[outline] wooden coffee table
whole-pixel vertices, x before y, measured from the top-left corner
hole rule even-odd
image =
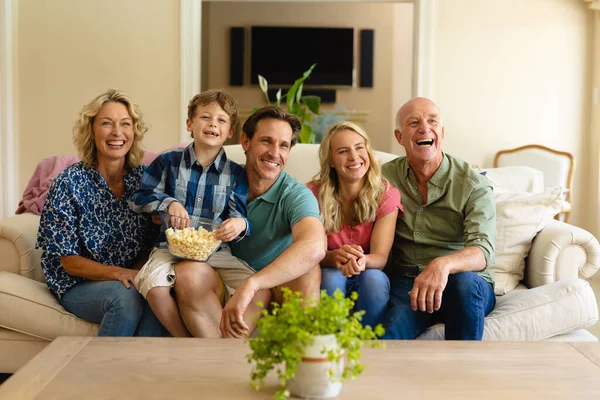
[[[230,339],[114,338],[60,337],[53,342],[0,387],[0,399],[208,399],[270,399],[276,389],[276,380],[271,376],[265,389],[257,393],[249,386],[250,366],[244,357],[249,351],[245,342]],[[363,349],[363,361],[369,366],[357,380],[345,382],[340,399],[510,399],[600,399],[600,343],[510,343],[482,342],[388,341],[385,349]]]

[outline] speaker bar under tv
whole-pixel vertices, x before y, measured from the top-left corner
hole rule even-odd
[[[291,86],[313,63],[317,64],[309,79],[304,85],[336,86],[352,86],[354,82],[354,28],[348,28],[255,26],[251,30],[251,47],[250,56],[251,84],[258,84],[258,73],[266,78],[270,85]]]

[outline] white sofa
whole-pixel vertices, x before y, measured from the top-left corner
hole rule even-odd
[[[517,288],[498,298],[497,306],[486,319],[484,340],[540,340],[597,341],[595,337],[584,329],[598,321],[598,310],[593,290],[584,278],[589,278],[598,268],[600,257],[600,244],[591,234],[577,227],[553,220],[534,238],[531,251],[526,263],[525,278],[528,284],[521,283]],[[0,221],[0,373],[14,372],[58,336],[71,335],[85,336],[97,334],[97,325],[77,318],[63,309],[48,290],[40,266],[39,250],[34,250],[39,218],[32,214],[22,214]],[[308,181],[319,169],[317,145],[298,145],[291,150],[286,168],[287,172],[302,182]],[[514,170],[500,168],[488,172],[500,181],[514,182]],[[226,147],[229,157],[242,164],[246,160],[239,144]],[[422,335],[423,340],[443,338],[443,325],[433,327]],[[519,169],[519,179],[529,186],[535,178],[525,178],[531,171]],[[378,153],[383,162],[393,159],[395,154]]]

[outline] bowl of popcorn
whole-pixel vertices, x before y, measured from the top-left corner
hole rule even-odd
[[[184,259],[203,262],[207,260],[220,246],[222,242],[214,237],[214,231],[218,229],[220,224],[214,223],[210,220],[194,217],[187,219],[164,213],[161,217],[165,232],[169,252],[175,256]]]

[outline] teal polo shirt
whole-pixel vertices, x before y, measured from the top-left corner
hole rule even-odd
[[[275,183],[267,192],[248,203],[247,208],[247,217],[252,227],[252,234],[238,242],[233,241],[229,243],[233,255],[243,260],[257,271],[268,265],[292,244],[292,227],[303,218],[314,217],[320,219],[318,201],[308,188],[284,172],[282,172]]]

